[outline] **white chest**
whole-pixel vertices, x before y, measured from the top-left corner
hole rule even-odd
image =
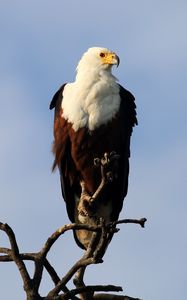
[[[73,128],[76,132],[80,127],[81,128],[86,126],[91,132],[100,126],[100,125],[105,124],[113,118],[119,110],[120,102],[119,89],[119,85],[114,81],[99,80],[92,83],[86,82],[82,83],[78,82],[67,84],[64,89],[63,96],[62,106],[63,110],[63,116],[68,122],[72,123]]]

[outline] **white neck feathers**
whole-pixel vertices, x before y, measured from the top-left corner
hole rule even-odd
[[[67,84],[64,89],[63,94],[62,108],[63,110],[63,116],[67,121],[71,123],[74,130],[77,131],[78,129],[86,126],[91,132],[103,124],[106,124],[115,116],[119,109],[120,104],[119,87],[116,81],[117,79],[111,74],[110,69],[102,69],[98,72],[94,72],[94,70],[89,70],[85,68],[81,71],[81,67],[78,71],[75,82]]]

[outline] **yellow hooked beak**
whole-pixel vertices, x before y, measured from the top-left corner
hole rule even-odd
[[[102,52],[101,51],[100,56],[102,60],[103,64],[116,65],[117,65],[118,68],[120,61],[120,60],[118,56],[114,53],[106,53]]]

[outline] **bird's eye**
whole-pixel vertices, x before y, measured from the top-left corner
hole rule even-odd
[[[105,55],[102,51],[100,54],[100,57],[105,57]]]

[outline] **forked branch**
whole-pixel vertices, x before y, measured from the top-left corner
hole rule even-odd
[[[129,223],[138,224],[143,228],[146,221],[145,217],[140,219],[129,219],[119,220],[115,222],[105,223],[103,219],[96,225],[81,224],[73,223],[65,225],[56,230],[47,240],[40,251],[35,253],[20,253],[14,232],[11,227],[7,224],[0,223],[0,230],[4,232],[8,237],[10,244],[10,248],[0,247],[0,262],[9,262],[13,261],[17,266],[21,276],[26,294],[28,300],[67,300],[69,299],[78,300],[141,300],[140,299],[127,296],[122,296],[110,294],[96,293],[94,292],[117,292],[122,291],[121,287],[110,285],[105,286],[101,285],[93,286],[86,286],[83,280],[85,271],[88,266],[92,264],[103,263],[103,258],[112,235],[120,230],[115,226]],[[60,277],[55,270],[55,269],[49,261],[47,256],[55,242],[65,233],[71,230],[84,230],[93,232],[91,240],[85,253],[70,269],[66,274]],[[104,158],[100,159],[95,159],[95,164],[101,168],[101,182],[94,194],[91,197],[84,189],[84,182],[82,188],[82,214],[84,211],[84,202],[87,199],[92,202],[92,205],[102,198],[103,191],[111,181],[113,181],[117,175],[116,170],[116,163],[119,157],[120,156],[113,152],[109,154],[105,153]],[[45,297],[41,297],[39,293],[39,288],[42,280],[44,268],[48,273],[55,286],[49,291]],[[24,262],[29,260],[34,262],[34,275],[31,277]],[[69,290],[68,285],[72,279],[75,275],[74,282],[76,288]],[[80,298],[77,297],[78,294]]]
[[[146,219],[135,220],[137,219],[125,219],[104,225],[102,224],[92,226],[84,224],[78,224],[74,223],[65,225],[56,230],[47,240],[40,252],[32,253],[20,253],[19,250],[14,232],[8,224],[0,223],[0,230],[4,231],[9,238],[10,248],[0,247],[0,262],[9,262],[14,261],[18,268],[23,281],[25,291],[27,295],[27,300],[56,300],[75,299],[77,294],[84,293],[93,292],[93,298],[98,300],[100,296],[102,299],[125,299],[132,300],[139,299],[125,296],[127,298],[121,298],[121,296],[111,295],[107,298],[107,294],[94,294],[97,291],[103,292],[110,291],[121,291],[122,287],[108,286],[80,286],[73,290],[68,289],[67,285],[80,267],[87,267],[88,265],[102,262],[100,255],[99,255],[102,251],[102,243],[104,243],[107,231],[112,229],[117,233],[116,226],[118,224],[133,223],[143,226],[146,220]],[[82,229],[92,231],[100,234],[102,238],[98,240],[98,244],[94,246],[94,251],[89,250],[92,255],[87,257],[84,256],[73,265],[67,273],[61,279],[54,268],[48,260],[47,255],[58,238],[66,232],[72,230],[80,230]],[[55,286],[44,298],[39,295],[39,288],[41,281],[44,267],[49,274]],[[24,262],[28,260],[35,262],[35,268],[34,277],[31,278]]]

